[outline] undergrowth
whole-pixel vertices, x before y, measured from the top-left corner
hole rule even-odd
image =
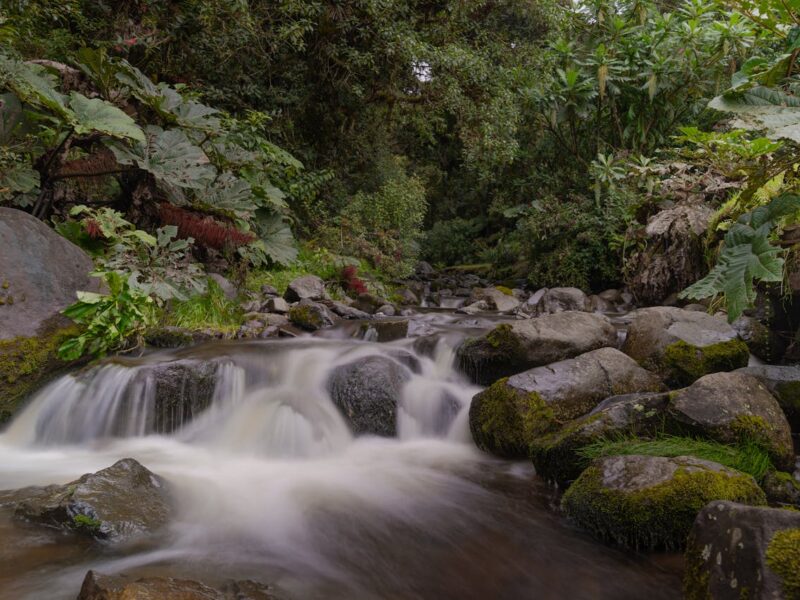
[[[210,327],[222,330],[233,330],[238,328],[242,320],[242,312],[236,301],[228,300],[220,286],[214,280],[209,280],[207,291],[204,295],[196,295],[183,302],[175,302],[165,314],[163,318],[166,325],[172,325],[189,329],[202,329]]]

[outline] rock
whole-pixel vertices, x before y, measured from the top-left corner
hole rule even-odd
[[[305,299],[290,308],[288,315],[291,322],[295,325],[307,331],[314,331],[332,326],[335,322],[335,317],[325,305]]]
[[[420,301],[416,294],[408,288],[400,288],[396,292],[400,300],[400,305],[410,306],[414,306],[419,305]]]
[[[716,501],[707,505],[697,516],[689,536],[685,558],[684,597],[688,600],[771,600],[775,599],[796,600],[800,597],[800,512],[781,509],[746,506],[732,502]]]
[[[606,313],[616,312],[616,308],[613,303],[607,301],[603,299],[596,295],[593,295],[588,297],[589,308],[591,312]]]
[[[428,262],[424,261],[419,261],[415,267],[415,274],[423,278],[429,278],[435,274],[435,270]]]
[[[765,325],[756,318],[747,316],[741,316],[731,325],[737,332],[739,336],[747,345],[752,354],[762,360],[770,362],[777,362],[781,357],[785,348],[785,344],[780,338],[777,332],[772,331]]]
[[[353,302],[351,307],[371,315],[376,313],[380,307],[389,304],[387,300],[383,298],[377,297],[371,294],[365,293],[359,295]]]
[[[271,297],[266,301],[265,306],[267,312],[275,313],[284,314],[288,313],[290,309],[288,302],[284,299],[280,297]]]
[[[9,419],[22,401],[43,384],[70,365],[57,359],[57,349],[66,340],[78,334],[78,328],[59,312],[77,300],[76,291],[101,291],[101,281],[88,275],[94,268],[91,258],[79,248],[58,234],[42,222],[20,210],[0,207],[0,330],[0,423]]]
[[[374,320],[370,322],[362,324],[357,336],[366,341],[383,342],[388,342],[406,338],[409,330],[409,320]]]
[[[295,302],[307,299],[310,300],[321,300],[325,298],[325,286],[322,279],[314,275],[306,275],[293,280],[288,286],[284,296],[285,299],[290,302]]]
[[[260,291],[261,295],[267,297],[276,296],[280,295],[278,291],[275,287],[271,285],[266,284],[261,286]]]
[[[232,282],[222,275],[217,273],[211,273],[207,276],[218,285],[223,292],[225,297],[229,300],[235,300],[238,295],[238,291],[236,287]]]
[[[219,588],[212,588],[198,581],[161,577],[150,577],[136,578],[125,575],[104,575],[90,570],[85,577],[77,600],[279,600],[270,587],[253,581],[229,581]]]
[[[792,474],[784,472],[771,470],[766,474],[761,484],[764,491],[770,504],[790,506],[800,509],[800,482]]]
[[[98,539],[116,542],[157,531],[167,523],[171,510],[164,481],[133,459],[127,458],[119,461],[110,467],[93,474],[86,474],[77,480],[65,485],[25,488],[12,493],[10,504],[14,507],[14,514],[18,518],[52,527],[66,529]]]
[[[524,370],[569,358],[603,347],[617,345],[617,332],[607,317],[588,313],[569,311],[532,319],[520,320],[513,323],[499,325],[482,337],[465,341],[457,350],[458,366],[475,382],[482,385],[488,385],[500,378],[518,373]]]
[[[800,432],[800,365],[784,366],[761,365],[759,366],[746,367],[735,371],[757,378],[777,400],[788,420],[793,431]]]
[[[496,310],[500,312],[510,312],[520,306],[520,301],[514,297],[512,290],[506,288],[491,287],[487,288],[474,288],[470,297],[469,303],[474,303],[482,300],[485,301],[491,310]]]
[[[178,348],[190,346],[216,339],[221,339],[229,336],[228,333],[208,328],[203,330],[195,330],[173,326],[164,326],[151,329],[146,332],[144,337],[146,344],[155,348]]]
[[[528,455],[530,445],[539,437],[555,429],[557,425],[584,415],[609,396],[644,391],[660,391],[664,386],[655,375],[643,369],[634,361],[616,349],[602,348],[570,359],[535,368],[499,381],[473,398],[469,415],[470,427],[474,441],[483,450],[505,457],[520,457]]]
[[[404,384],[410,379],[410,374],[403,366],[388,358],[381,356],[369,356],[335,368],[328,381],[328,388],[331,398],[350,424],[355,435],[368,434],[390,437],[396,436],[397,407]]]
[[[537,314],[552,314],[567,311],[590,311],[591,307],[587,295],[579,289],[570,287],[564,287],[562,288],[552,288],[547,290],[543,295],[537,306]]]
[[[624,436],[653,436],[664,428],[665,413],[669,400],[669,393],[633,393],[607,398],[588,414],[566,424],[558,430],[537,438],[530,445],[530,455],[538,475],[565,487],[580,475],[589,462],[579,455],[579,451],[592,443]]]
[[[483,312],[489,311],[490,309],[489,304],[484,300],[480,300],[467,306],[459,308],[456,312],[462,314],[474,315]]]
[[[662,211],[649,218],[644,233],[645,243],[642,250],[633,253],[626,262],[626,285],[640,304],[651,305],[658,303],[671,294],[679,292],[704,276],[707,270],[704,248],[704,237],[709,223],[714,213],[714,209],[703,203],[681,204]]]
[[[622,303],[622,294],[620,290],[616,289],[609,289],[597,294],[600,298],[612,304],[617,304]]]
[[[377,309],[376,314],[385,316],[390,317],[395,316],[396,312],[395,307],[390,304],[384,304]]]
[[[352,320],[368,320],[372,318],[372,315],[353,307],[337,301],[325,301],[324,304],[335,314],[345,319]]]
[[[791,471],[795,461],[790,427],[777,401],[757,378],[741,373],[716,373],[704,376],[689,387],[673,393],[668,409],[671,420],[690,433],[730,444],[754,441],[765,447],[769,452],[776,467]]]
[[[636,310],[632,318],[622,350],[646,368],[662,375],[667,383],[676,387],[688,385],[703,375],[721,371],[731,371],[748,365],[749,353],[746,344],[738,339],[737,333],[722,317],[670,307],[655,307]]]
[[[563,496],[562,507],[570,518],[601,540],[636,549],[682,548],[697,514],[712,500],[727,500],[761,506],[767,502],[763,493],[752,477],[713,462],[689,457],[668,458],[648,456],[629,455],[601,458],[584,471]]]

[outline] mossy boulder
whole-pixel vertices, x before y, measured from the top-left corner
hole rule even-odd
[[[112,466],[92,474],[87,474],[68,484],[26,488],[13,491],[0,493],[0,505],[13,507],[16,518],[43,525],[72,531],[109,542],[120,542],[138,536],[155,532],[167,524],[172,510],[165,481],[134,460],[127,458],[117,462]]]
[[[784,366],[764,365],[741,368],[737,372],[755,377],[768,389],[777,400],[788,420],[793,432],[800,432],[800,366],[796,365]]]
[[[606,317],[582,312],[569,311],[530,319],[520,320],[510,324],[501,324],[482,337],[467,340],[457,350],[458,366],[475,382],[482,385],[488,385],[503,377],[507,377],[531,368],[574,357],[599,348],[617,346],[617,330]]]
[[[769,452],[776,467],[788,470],[793,468],[795,460],[790,426],[777,401],[757,378],[739,372],[729,373],[716,373],[704,376],[688,387],[673,393],[667,412],[672,422],[686,433],[698,435],[724,443],[737,443],[756,442]]]
[[[302,329],[308,331],[316,331],[334,325],[336,318],[325,305],[309,300],[302,300],[290,308],[288,315],[289,319],[293,324]]]
[[[520,306],[520,301],[515,298],[511,289],[502,286],[481,288],[474,288],[471,293],[470,297],[467,301],[468,305],[481,301],[486,302],[489,310],[495,310],[501,312],[508,312],[512,311]]]
[[[766,504],[764,494],[752,477],[713,462],[687,457],[666,458],[649,456],[628,455],[608,457],[598,460],[585,470],[562,497],[562,507],[568,516],[600,540],[635,549],[678,548],[682,547],[697,515],[703,507],[713,500],[728,500],[754,505]]]
[[[672,307],[654,307],[637,310],[633,315],[622,350],[644,367],[658,373],[673,387],[681,387],[690,384],[704,375],[715,372],[730,371],[747,366],[749,358],[749,351],[746,343],[739,339],[736,330],[728,324],[723,317]]]
[[[787,472],[775,471],[770,471],[766,475],[761,483],[770,504],[789,507],[794,507],[800,509],[800,482],[791,474]]]
[[[775,508],[754,507],[735,503],[715,501],[706,506],[699,514],[692,528],[688,541],[685,558],[684,596],[688,600],[775,600],[800,600],[800,512]]]
[[[630,358],[613,348],[602,348],[565,360],[532,369],[497,382],[473,398],[470,409],[470,426],[475,443],[484,450],[501,456],[514,457],[527,456],[530,445],[541,436],[555,429],[560,425],[587,413],[605,398],[615,395],[641,391],[658,391],[664,386],[655,375],[641,368]]]
[[[319,277],[315,275],[307,275],[296,278],[288,285],[283,297],[289,302],[295,302],[305,300],[323,300],[326,296],[324,281]]]
[[[534,439],[530,446],[530,455],[539,476],[565,486],[577,478],[588,465],[588,461],[579,454],[580,450],[593,443],[603,440],[625,435],[648,436],[653,435],[664,429],[665,410],[669,401],[669,393],[635,393],[609,397],[588,414],[568,423],[556,431]]]

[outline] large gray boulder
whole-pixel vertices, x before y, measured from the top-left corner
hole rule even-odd
[[[635,549],[680,548],[684,546],[686,538],[698,513],[712,500],[728,500],[753,505],[766,504],[764,494],[751,476],[725,467],[716,463],[687,456],[671,458],[635,455],[603,457],[584,471],[562,497],[562,507],[568,516],[599,539]]]
[[[567,311],[588,311],[592,310],[590,301],[588,297],[584,292],[577,288],[571,287],[560,287],[558,288],[550,288],[545,292],[537,305],[536,310],[538,314],[550,314]]]
[[[284,296],[285,299],[290,302],[295,302],[306,299],[311,300],[321,300],[325,298],[325,288],[324,281],[316,275],[306,275],[293,280],[288,286]]]
[[[749,355],[747,345],[739,339],[736,330],[729,325],[723,317],[671,307],[652,307],[635,311],[622,350],[646,368],[661,374],[669,384],[678,387],[688,385],[700,377],[713,372],[728,371],[747,366]]]
[[[716,373],[704,376],[689,387],[673,393],[667,412],[672,422],[691,433],[726,443],[743,443],[754,441],[768,449],[776,466],[782,469],[792,470],[795,460],[790,427],[777,401],[759,380],[743,373]]]
[[[77,600],[278,600],[279,596],[275,595],[270,587],[250,580],[238,581],[231,580],[213,588],[198,581],[178,579],[167,577],[143,577],[139,578],[125,575],[106,575],[90,570],[85,577]]]
[[[531,319],[520,320],[510,324],[499,325],[482,337],[465,341],[457,350],[458,366],[475,382],[482,385],[489,385],[500,378],[512,375],[531,368],[574,357],[599,348],[617,346],[617,331],[605,316],[582,312],[568,311]]]
[[[367,434],[389,437],[395,436],[397,431],[397,406],[400,400],[403,386],[410,378],[410,371],[397,362],[384,356],[369,356],[338,367],[333,372],[328,381],[328,390],[333,401],[347,420],[356,435]]]
[[[768,389],[777,400],[787,418],[793,431],[800,432],[800,365],[783,366],[767,365],[759,365],[740,369],[736,372],[755,377]]]
[[[333,326],[336,322],[337,318],[329,308],[323,304],[305,298],[290,308],[288,315],[289,320],[295,325],[300,328],[307,331],[315,331]]]
[[[689,535],[685,559],[684,597],[688,600],[772,600],[778,599],[793,600],[800,598],[800,512],[773,508],[756,507],[723,501],[716,501],[708,504],[698,515]]]
[[[469,305],[481,301],[485,301],[490,310],[495,310],[501,312],[510,312],[520,306],[520,301],[511,294],[495,287],[487,288],[474,288],[468,301]]]
[[[501,456],[514,457],[526,456],[532,443],[539,437],[555,429],[557,425],[579,417],[591,411],[596,405],[609,396],[644,391],[658,391],[664,388],[658,377],[642,368],[626,355],[613,348],[602,348],[570,359],[535,368],[499,381],[474,397],[470,407],[470,427],[474,441],[481,449]]]
[[[119,542],[134,537],[156,532],[168,522],[171,510],[165,482],[135,460],[128,458],[119,461],[110,467],[92,474],[87,474],[69,484],[27,488],[0,494],[0,505],[13,506],[15,517],[31,522],[72,531],[110,542]]]

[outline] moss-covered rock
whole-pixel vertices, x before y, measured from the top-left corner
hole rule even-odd
[[[314,331],[332,326],[335,322],[335,318],[328,308],[322,304],[307,300],[303,300],[290,308],[288,315],[291,322],[298,327],[307,331]]]
[[[790,473],[778,471],[769,471],[762,482],[762,486],[770,503],[776,505],[780,505],[791,507],[800,508],[800,482]]]
[[[747,506],[730,502],[716,501],[711,503],[700,512],[689,535],[685,559],[684,593],[686,600],[775,600],[800,600],[800,512],[781,509]]]
[[[721,317],[672,307],[655,307],[637,310],[634,314],[622,350],[646,368],[658,373],[673,387],[687,386],[703,375],[716,372],[733,370],[747,366],[749,355],[747,345],[739,339],[736,330]]]
[[[562,505],[568,516],[601,540],[637,549],[682,547],[698,512],[711,500],[729,500],[754,505],[766,504],[764,494],[752,477],[711,462],[690,457],[668,458],[630,455],[602,458],[585,470],[563,496]]]
[[[760,365],[739,369],[737,372],[749,375],[758,379],[775,397],[787,418],[793,431],[800,432],[800,366],[796,365],[781,366],[771,365]]]
[[[673,393],[668,409],[668,413],[673,423],[687,433],[699,435],[725,443],[737,443],[756,442],[767,450],[776,466],[787,470],[792,469],[795,461],[790,427],[777,401],[759,380],[740,372],[730,373],[716,373],[704,376],[688,387]]]
[[[612,395],[641,391],[658,391],[663,386],[657,377],[638,366],[632,359],[612,348],[602,348],[570,359],[535,368],[499,381],[473,399],[470,422],[474,437],[480,448],[506,456],[527,456],[527,449],[537,438],[565,423],[589,412],[602,400]]]

